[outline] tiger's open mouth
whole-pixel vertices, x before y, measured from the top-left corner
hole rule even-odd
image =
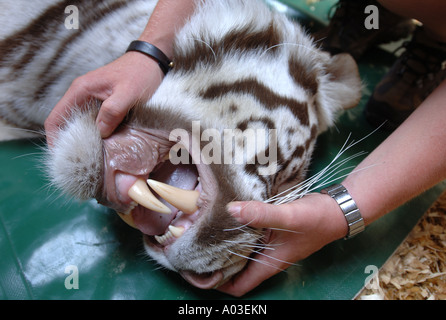
[[[118,173],[116,179],[119,186],[125,190],[126,179],[135,180],[126,193],[132,201],[131,205],[128,211],[123,213],[119,213],[120,217],[131,226],[136,228],[145,234],[153,237],[159,245],[166,246],[182,235],[185,231],[196,219],[199,213],[198,200],[202,189],[198,173],[194,165],[184,165],[174,166],[167,160],[158,164],[154,171],[152,171],[147,179],[132,176],[126,177],[125,174]]]
[[[200,159],[194,159],[188,154],[189,148],[185,146],[179,150],[171,147],[179,145],[167,139],[168,134],[160,131],[137,130],[129,128],[125,128],[104,143],[106,192],[107,204],[112,203],[114,208],[125,222],[145,234],[151,243],[161,248],[167,247],[184,234],[210,205],[215,198],[216,184],[210,170],[206,165],[200,164]],[[186,163],[172,164],[168,156],[179,152],[186,152],[188,155]],[[123,144],[128,148],[130,152],[123,151]]]

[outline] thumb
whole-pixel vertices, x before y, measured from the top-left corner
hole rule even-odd
[[[106,138],[112,134],[113,132],[123,120],[127,114],[129,110],[133,107],[134,101],[131,94],[124,92],[120,92],[118,91],[103,101],[97,117],[96,122],[102,138]]]
[[[253,227],[258,228],[289,228],[289,223],[291,220],[291,213],[289,205],[284,204],[279,206],[270,204],[263,203],[259,201],[249,201],[247,202],[232,202],[227,205],[227,210],[236,220],[242,224],[248,224]]]

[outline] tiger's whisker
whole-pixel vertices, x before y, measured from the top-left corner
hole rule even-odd
[[[340,172],[347,171],[354,169],[355,166],[351,166],[344,168],[340,168],[350,161],[368,153],[364,151],[361,151],[342,160],[338,161],[338,160],[345,152],[364,140],[366,139],[380,129],[382,125],[377,128],[362,138],[357,141],[353,140],[350,141],[351,133],[348,136],[341,148],[328,165],[314,175],[299,183],[264,201],[266,203],[271,203],[278,205],[291,202],[301,198],[307,194],[346,176],[369,168],[374,165],[344,174],[339,176]]]
[[[202,43],[208,47],[211,51],[214,57],[215,61],[217,61],[217,57],[215,52],[212,48],[211,45],[204,41],[199,39],[193,38],[192,39],[192,40]]]
[[[317,53],[317,50],[315,50],[312,48],[311,47],[296,43],[285,42],[283,43],[277,44],[270,47],[265,50],[260,56],[261,57],[268,52],[268,51],[277,47],[289,45],[293,46],[302,47],[311,51],[312,52]]]
[[[271,248],[263,245],[259,245],[245,244],[237,244],[241,247],[246,247],[255,249],[266,250],[275,250],[275,248]]]
[[[249,226],[254,220],[251,220],[251,221],[243,225],[232,228],[228,228],[222,230],[224,231],[228,231],[241,230],[244,228]]]
[[[45,133],[43,129],[41,130],[30,129],[14,127],[12,126],[6,125],[2,127],[9,131],[15,131],[20,133],[24,132],[25,133],[29,133],[35,135],[35,137],[40,137],[44,136]],[[31,136],[30,138],[32,138]]]
[[[261,252],[257,252],[257,254],[259,254],[273,260],[287,264],[291,266],[291,265],[295,266],[299,266],[298,264],[290,262],[280,259],[273,257],[270,256],[266,254]]]
[[[284,271],[284,269],[278,267],[272,264],[265,261],[260,261],[262,260],[257,259],[247,256],[242,255],[231,251],[232,250],[228,250],[228,252],[232,254],[249,260],[262,264],[280,271]]]
[[[302,232],[300,232],[292,230],[285,229],[279,228],[273,228],[271,227],[267,229],[269,229],[279,231],[288,232],[298,234],[305,234]]]

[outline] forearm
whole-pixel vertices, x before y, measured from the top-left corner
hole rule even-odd
[[[164,52],[168,57],[172,57],[173,49],[173,42],[176,31],[184,25],[186,21],[192,14],[195,8],[196,0],[160,0],[157,4],[144,30],[139,38],[141,40],[146,41],[156,46]]]
[[[446,81],[443,82],[417,109],[407,120],[363,161],[359,165],[355,171],[361,171],[349,175],[343,183],[355,200],[367,224],[375,220],[446,178]]]

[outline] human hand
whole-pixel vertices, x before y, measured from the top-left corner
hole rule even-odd
[[[236,202],[228,204],[228,210],[241,224],[248,224],[252,227],[270,229],[271,233],[265,246],[274,250],[265,249],[251,257],[254,259],[248,263],[247,267],[217,290],[236,296],[241,296],[251,290],[270,277],[287,268],[295,262],[303,259],[320,249],[327,244],[342,237],[347,234],[347,224],[342,212],[336,202],[328,196],[314,193],[288,204],[274,205],[255,201],[251,202]]]
[[[114,61],[102,67],[75,79],[63,97],[56,105],[48,117],[45,122],[45,128],[48,145],[52,146],[59,127],[61,127],[69,116],[72,108],[80,107],[90,100],[94,99],[103,100],[96,122],[102,137],[105,138],[109,136],[123,120],[127,113],[137,101],[145,101],[153,94],[160,84],[164,75],[156,62],[143,54],[136,52],[129,52]]]

